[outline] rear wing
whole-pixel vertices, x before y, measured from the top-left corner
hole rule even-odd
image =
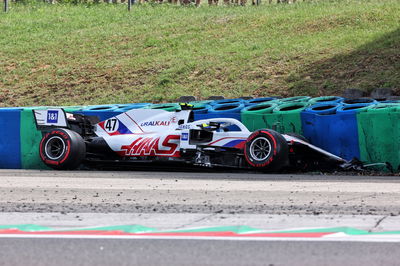
[[[65,110],[61,108],[51,108],[45,109],[33,110],[33,112],[37,129],[44,132],[52,128],[67,128],[74,131],[82,136],[92,136],[94,133],[94,127],[99,121],[98,117],[94,116],[90,116],[65,112]]]
[[[36,125],[38,129],[46,127],[63,127],[68,128],[68,123],[67,114],[63,109],[59,108],[50,108],[52,109],[48,109],[34,110],[33,111],[34,116]]]

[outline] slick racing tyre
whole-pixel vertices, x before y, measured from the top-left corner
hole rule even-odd
[[[282,135],[275,131],[268,129],[263,129],[253,132],[247,139],[244,151],[245,158],[248,163],[253,167],[258,168],[263,168],[266,170],[277,171],[288,165],[288,147],[287,143],[285,139]]]
[[[56,128],[45,134],[41,141],[39,153],[42,160],[46,165],[54,169],[60,170],[71,169],[76,169],[81,163],[85,157],[86,149],[85,143],[82,137],[77,133],[68,129]]]

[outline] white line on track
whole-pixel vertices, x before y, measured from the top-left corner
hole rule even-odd
[[[400,235],[358,236],[345,236],[312,238],[308,237],[223,237],[201,236],[150,236],[128,235],[52,235],[42,235],[20,234],[5,234],[0,236],[0,238],[19,238],[42,239],[50,238],[53,239],[101,239],[108,240],[112,239],[129,240],[184,240],[229,241],[277,241],[300,242],[379,242],[383,243],[387,242],[396,243],[400,243]]]

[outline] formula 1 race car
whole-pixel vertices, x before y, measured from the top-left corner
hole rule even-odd
[[[345,164],[345,160],[308,143],[302,136],[291,134],[282,134],[270,129],[263,129],[251,132],[238,120],[227,118],[212,118],[204,120],[193,121],[193,114],[191,110],[185,110],[173,112],[154,109],[134,109],[100,122],[97,117],[68,113],[60,108],[42,110],[34,110],[37,128],[42,131],[43,137],[40,143],[39,152],[42,161],[51,168],[58,169],[77,169],[83,162],[101,166],[105,162],[110,162],[115,165],[119,163],[152,162],[158,161],[171,162],[180,162],[193,165],[211,167],[217,166],[243,168],[254,168],[271,171],[279,171],[284,168],[292,168],[301,169],[333,167]]]

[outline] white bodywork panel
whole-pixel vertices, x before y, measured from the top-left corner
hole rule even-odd
[[[187,123],[191,111],[169,112],[164,110],[150,109],[135,109],[121,114],[117,116],[98,123],[95,130],[96,135],[103,137],[112,150],[116,152],[121,156],[158,156],[179,157],[181,131],[178,124],[179,120],[183,124]]]

